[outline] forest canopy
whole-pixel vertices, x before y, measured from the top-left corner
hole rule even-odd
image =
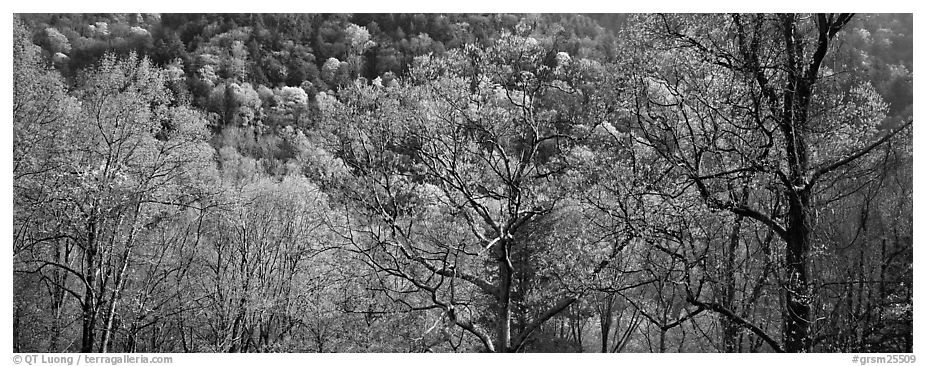
[[[24,14],[13,17],[13,190],[14,352],[912,352],[912,14]]]

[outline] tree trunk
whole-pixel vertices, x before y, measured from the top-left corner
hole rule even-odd
[[[667,330],[663,328],[659,327],[659,353],[665,353],[666,351],[666,345],[665,343]]]
[[[234,353],[241,352],[243,343],[244,333],[244,326],[242,325],[245,315],[245,307],[246,301],[244,297],[239,300],[239,304],[231,331],[229,353]]]
[[[811,186],[807,176],[808,170],[807,148],[805,144],[806,124],[816,78],[816,72],[805,68],[804,51],[804,36],[796,26],[794,14],[787,14],[782,16],[787,59],[788,74],[783,109],[783,131],[786,142],[790,190],[787,195],[788,201],[787,229],[785,235],[786,248],[785,261],[787,280],[785,287],[784,331],[785,335],[784,350],[788,352],[808,352],[810,348],[810,311],[811,295],[808,285],[806,256],[810,245],[810,224],[809,220]],[[809,60],[811,65],[821,63],[826,51],[825,45],[822,53],[814,53],[814,60]]]
[[[20,314],[21,310],[20,306],[14,302],[14,307],[13,330],[13,352],[17,353],[21,352],[20,341],[20,320],[21,316]]]
[[[52,336],[51,343],[51,348],[56,351],[61,351],[60,346],[61,335],[63,327],[62,318],[64,311],[65,289],[68,273],[59,267],[54,267],[52,276],[55,283],[56,284],[52,292],[52,311],[54,319],[51,332]],[[56,246],[56,259],[57,263],[65,264],[68,263],[67,252],[63,245]]]
[[[511,315],[510,310],[511,298],[512,270],[508,250],[508,244],[507,240],[500,240],[497,244],[498,277],[499,277],[497,306],[496,307],[496,330],[497,330],[495,347],[496,352],[505,353],[510,351],[511,334],[510,329]]]
[[[787,231],[786,268],[788,278],[785,289],[786,308],[784,309],[785,325],[785,352],[808,352],[810,348],[810,306],[811,294],[807,282],[807,266],[806,259],[810,241],[810,237],[808,217],[809,195],[807,191],[799,191],[789,198],[789,223]]]
[[[85,255],[87,264],[85,290],[84,299],[82,303],[82,331],[81,352],[86,353],[94,352],[94,336],[96,317],[96,303],[94,294],[94,290],[97,268],[96,257],[96,220],[92,217],[88,223],[88,237],[86,251]]]
[[[610,330],[612,323],[613,293],[606,296],[604,305],[599,304],[599,312],[601,332],[601,353],[608,353],[609,347],[608,348]]]
[[[730,241],[727,248],[726,253],[724,269],[724,283],[722,303],[724,307],[733,311],[735,310],[734,301],[735,287],[735,272],[736,252],[738,245],[743,218],[742,216],[735,216]],[[721,317],[722,340],[724,352],[729,353],[736,353],[738,350],[738,340],[739,334],[738,327],[729,317]]]
[[[584,352],[582,337],[584,330],[584,322],[583,322],[578,318],[578,314],[576,314],[575,323],[576,321],[576,340],[579,352]]]
[[[125,283],[125,274],[129,265],[130,257],[138,227],[138,218],[140,211],[140,201],[135,204],[132,222],[132,227],[128,235],[122,259],[122,265],[116,274],[116,285],[111,294],[104,324],[103,333],[100,348],[100,353],[107,353],[111,347],[112,339],[112,330],[116,309],[116,304],[119,299]]]
[[[104,323],[103,333],[100,348],[100,353],[106,353],[109,351],[112,340],[112,330],[116,309],[116,304],[120,297],[120,294],[124,286],[125,280],[125,272],[127,269],[129,261],[129,249],[127,248],[124,254],[123,260],[123,264],[117,274],[117,284],[110,297],[109,304],[106,314],[106,319]]]

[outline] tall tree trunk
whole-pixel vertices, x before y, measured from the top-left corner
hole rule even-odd
[[[84,299],[82,303],[82,329],[81,352],[89,353],[94,351],[94,336],[96,317],[96,304],[94,290],[97,269],[96,252],[96,228],[97,224],[95,218],[91,218],[88,223],[88,237],[85,255],[86,266],[85,289]]]
[[[608,353],[609,347],[609,335],[613,319],[612,314],[614,295],[612,294],[607,294],[603,304],[599,303],[599,312],[601,335],[601,353]]]
[[[68,273],[61,268],[54,267],[52,276],[55,286],[52,291],[52,311],[54,319],[51,332],[51,349],[57,351],[62,351],[59,346],[63,327],[62,318],[64,311],[65,289]],[[68,260],[66,248],[61,244],[56,247],[56,263],[66,264]]]
[[[122,265],[119,269],[116,275],[116,285],[111,294],[104,324],[103,333],[100,348],[100,353],[107,353],[110,348],[112,340],[112,329],[115,316],[117,302],[119,299],[125,283],[125,273],[129,265],[131,252],[135,242],[134,241],[138,228],[138,219],[140,211],[140,201],[135,203],[132,227],[128,236],[122,258]]]
[[[880,257],[881,261],[879,273],[879,283],[878,287],[879,297],[879,305],[883,307],[887,304],[887,295],[885,289],[885,274],[887,269],[888,263],[888,259],[886,255],[886,239],[882,237],[880,248]],[[882,321],[882,315],[879,315],[879,322]]]
[[[100,353],[106,353],[109,351],[112,340],[112,329],[115,317],[116,308],[116,304],[120,297],[121,292],[124,286],[125,280],[125,272],[127,269],[129,261],[130,247],[126,249],[123,258],[123,264],[117,274],[117,281],[115,289],[112,292],[110,297],[104,325],[102,338],[100,348]]]
[[[807,209],[809,205],[809,195],[807,191],[799,191],[789,198],[789,223],[787,232],[786,255],[786,271],[788,278],[785,289],[785,347],[785,352],[806,352],[810,350],[810,310],[811,294],[808,284],[806,259],[810,241],[810,235]]]
[[[811,232],[810,216],[812,187],[816,178],[820,173],[811,170],[805,140],[808,130],[807,122],[814,95],[814,88],[823,62],[829,50],[830,41],[851,18],[851,14],[830,15],[817,13],[816,19],[817,33],[811,58],[806,58],[805,32],[796,25],[796,14],[782,14],[781,18],[785,46],[787,78],[781,114],[782,120],[781,127],[786,139],[789,187],[788,198],[788,223],[785,235],[786,249],[786,272],[788,276],[786,285],[785,332],[785,352],[807,352],[811,350],[811,312],[812,294],[809,288],[807,254],[810,248]]]
[[[583,342],[582,340],[582,336],[584,329],[584,323],[580,321],[579,317],[578,319],[578,314],[576,314],[575,322],[576,326],[576,342],[578,347],[578,351],[580,352],[584,352]]]
[[[512,270],[508,250],[508,240],[500,240],[497,244],[498,277],[499,277],[497,306],[496,307],[496,329],[497,331],[495,348],[497,352],[504,353],[510,351],[511,334],[510,330],[511,316],[510,310],[511,300]]]
[[[856,312],[858,318],[856,329],[856,344],[855,349],[859,352],[869,352],[867,349],[867,343],[865,339],[865,329],[874,329],[871,325],[871,305],[870,296],[866,296],[865,292],[868,282],[866,271],[865,254],[864,247],[860,251],[858,267],[859,271],[857,288],[858,308]],[[864,316],[864,322],[861,320]]]
[[[731,236],[726,252],[723,277],[724,281],[723,296],[722,303],[724,307],[733,311],[735,310],[735,274],[736,252],[740,238],[743,216],[735,216]],[[739,327],[728,317],[720,317],[722,333],[722,339],[724,352],[729,353],[734,353],[738,351]]]
[[[805,176],[808,166],[806,148],[804,141],[805,128],[814,82],[804,75],[805,66],[803,33],[799,31],[795,23],[795,14],[783,14],[782,18],[787,59],[787,82],[784,98],[782,131],[785,137],[790,189],[787,194],[788,204],[785,259],[786,274],[784,320],[784,351],[789,352],[805,352],[809,350],[810,317],[810,293],[807,284],[807,270],[806,255],[810,242],[810,224],[808,218],[810,199],[810,186]]]
[[[21,309],[20,305],[14,302],[14,307],[13,330],[13,352],[17,353],[21,352],[20,339],[20,327]]]
[[[666,343],[665,345],[667,329],[662,328],[660,326],[659,331],[659,353],[665,353],[666,351]]]

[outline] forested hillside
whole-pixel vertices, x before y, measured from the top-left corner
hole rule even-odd
[[[13,32],[13,190],[14,352],[912,352],[912,14],[588,14],[16,14]]]

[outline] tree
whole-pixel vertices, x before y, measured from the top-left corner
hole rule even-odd
[[[592,86],[584,79],[570,78],[589,63],[575,63],[555,69],[547,44],[534,38],[508,35],[488,49],[471,48],[464,52],[451,51],[446,58],[422,57],[404,86],[391,88],[357,86],[339,91],[343,101],[326,112],[339,124],[340,156],[351,168],[354,181],[345,183],[344,194],[354,208],[350,212],[351,229],[343,235],[367,264],[394,284],[382,289],[393,295],[419,293],[415,300],[396,298],[411,310],[437,309],[448,322],[465,330],[490,352],[521,351],[542,324],[577,301],[582,289],[555,287],[541,301],[526,323],[514,327],[513,300],[518,273],[525,270],[516,260],[513,253],[530,248],[530,241],[522,240],[529,224],[556,211],[565,195],[553,184],[567,170],[563,157],[586,123],[594,123],[581,118],[596,106],[585,98]],[[556,105],[575,105],[575,109],[559,109]]]
[[[854,17],[850,14],[805,16],[794,14],[718,15],[695,17],[662,15],[651,18],[646,29],[653,49],[666,50],[657,66],[637,74],[638,85],[633,113],[641,135],[700,195],[709,208],[726,211],[763,224],[784,244],[785,270],[782,344],[779,349],[790,352],[810,352],[813,342],[811,305],[814,299],[808,254],[812,246],[817,210],[828,204],[820,199],[845,172],[865,163],[878,147],[912,124],[911,120],[883,131],[877,130],[886,109],[874,92],[864,85],[838,88],[839,80],[824,65],[841,29]],[[758,186],[758,192],[742,196],[729,186]],[[690,299],[718,313],[731,316],[730,310]]]
[[[275,348],[303,317],[299,313],[304,298],[313,303],[322,300],[312,292],[321,290],[326,282],[325,267],[320,265],[325,242],[323,220],[324,197],[307,179],[291,176],[278,183],[264,178],[231,185],[222,199],[223,208],[207,219],[213,228],[213,234],[206,235],[205,242],[211,244],[211,250],[204,252],[205,267],[197,280],[207,292],[208,306],[212,312],[207,327],[215,333],[200,336],[210,341],[210,349],[232,352],[263,351]]]
[[[82,352],[107,351],[112,339],[113,322],[133,256],[146,229],[167,207],[186,204],[195,198],[196,190],[180,189],[195,186],[211,165],[211,154],[206,143],[207,134],[201,115],[184,107],[169,107],[162,71],[133,55],[122,61],[111,55],[81,77],[81,88],[74,92],[79,108],[57,134],[67,139],[59,146],[47,146],[51,151],[29,152],[38,157],[53,155],[54,161],[43,162],[44,170],[21,177],[22,187],[37,194],[21,194],[41,200],[22,202],[18,209],[29,220],[23,221],[24,238],[29,238],[34,246],[17,256],[21,271],[45,276],[48,267],[56,271],[54,285],[75,298],[80,305],[82,316]],[[33,121],[29,118],[14,120],[14,125],[30,128]],[[13,142],[16,146],[28,147],[28,138]]]
[[[45,178],[66,163],[68,145],[73,138],[74,117],[80,109],[77,101],[67,94],[66,84],[58,73],[47,68],[41,57],[40,49],[30,41],[28,31],[17,16],[14,20],[13,69],[13,169],[14,211],[13,256],[17,259],[34,250],[41,251],[49,242],[60,243],[66,238],[54,233],[58,214],[52,206],[55,197],[53,192],[64,187],[63,182]],[[37,306],[51,308],[51,316],[37,318],[34,324],[44,324],[43,319],[51,319],[47,336],[28,341],[24,339],[26,330],[14,329],[14,348],[21,350],[24,345],[55,350],[61,349],[61,339],[65,337],[64,322],[67,306],[64,282],[69,275],[63,269],[53,268],[34,282],[17,275],[15,283],[17,295],[26,292],[26,286],[41,286],[44,281],[48,294],[48,302]],[[28,311],[21,311],[31,302],[18,295],[15,302],[18,318],[28,319]],[[47,253],[61,260],[70,254],[68,249],[63,245]],[[38,340],[47,340],[47,344]]]

